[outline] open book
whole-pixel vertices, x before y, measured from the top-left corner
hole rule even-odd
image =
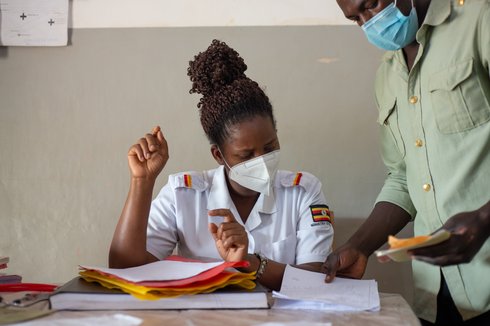
[[[134,310],[165,309],[174,310],[197,309],[249,309],[268,308],[267,290],[258,284],[253,290],[236,289],[228,287],[208,294],[183,295],[178,297],[153,300],[142,300],[116,289],[108,289],[96,283],[90,283],[85,281],[78,276],[64,285],[53,294],[50,298],[51,308],[57,310]]]

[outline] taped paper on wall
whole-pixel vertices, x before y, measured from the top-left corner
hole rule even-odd
[[[68,22],[69,0],[0,0],[0,45],[5,46],[62,46],[67,45],[68,39]]]

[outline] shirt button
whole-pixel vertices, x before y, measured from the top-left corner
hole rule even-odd
[[[421,139],[417,139],[415,142],[415,146],[418,147],[422,147],[423,145],[423,141]]]
[[[431,190],[431,185],[429,184],[424,184],[423,186],[423,190],[427,192]]]
[[[409,102],[412,104],[416,104],[418,101],[418,97],[416,96],[412,96],[409,98]]]

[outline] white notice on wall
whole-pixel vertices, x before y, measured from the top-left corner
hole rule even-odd
[[[0,45],[7,46],[60,46],[67,45],[68,35],[68,22],[69,0],[0,0]]]

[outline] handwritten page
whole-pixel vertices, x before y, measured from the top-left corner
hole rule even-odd
[[[331,283],[324,283],[325,274],[307,271],[295,268],[288,265],[285,271],[280,292],[273,292],[273,296],[275,300],[273,308],[302,309],[326,310],[335,311],[379,311],[380,307],[379,293],[377,287],[377,282],[373,280],[357,280],[337,278]]]
[[[69,4],[68,0],[0,0],[0,45],[9,46],[60,46],[67,45],[68,35],[68,20]]]
[[[153,281],[163,281],[183,279],[195,276],[203,272],[223,264],[223,262],[212,262],[208,263],[200,262],[186,262],[167,260],[165,260],[131,268],[118,269],[86,266],[79,266],[84,269],[89,270],[95,270],[106,274],[110,274],[122,279],[132,282]]]

